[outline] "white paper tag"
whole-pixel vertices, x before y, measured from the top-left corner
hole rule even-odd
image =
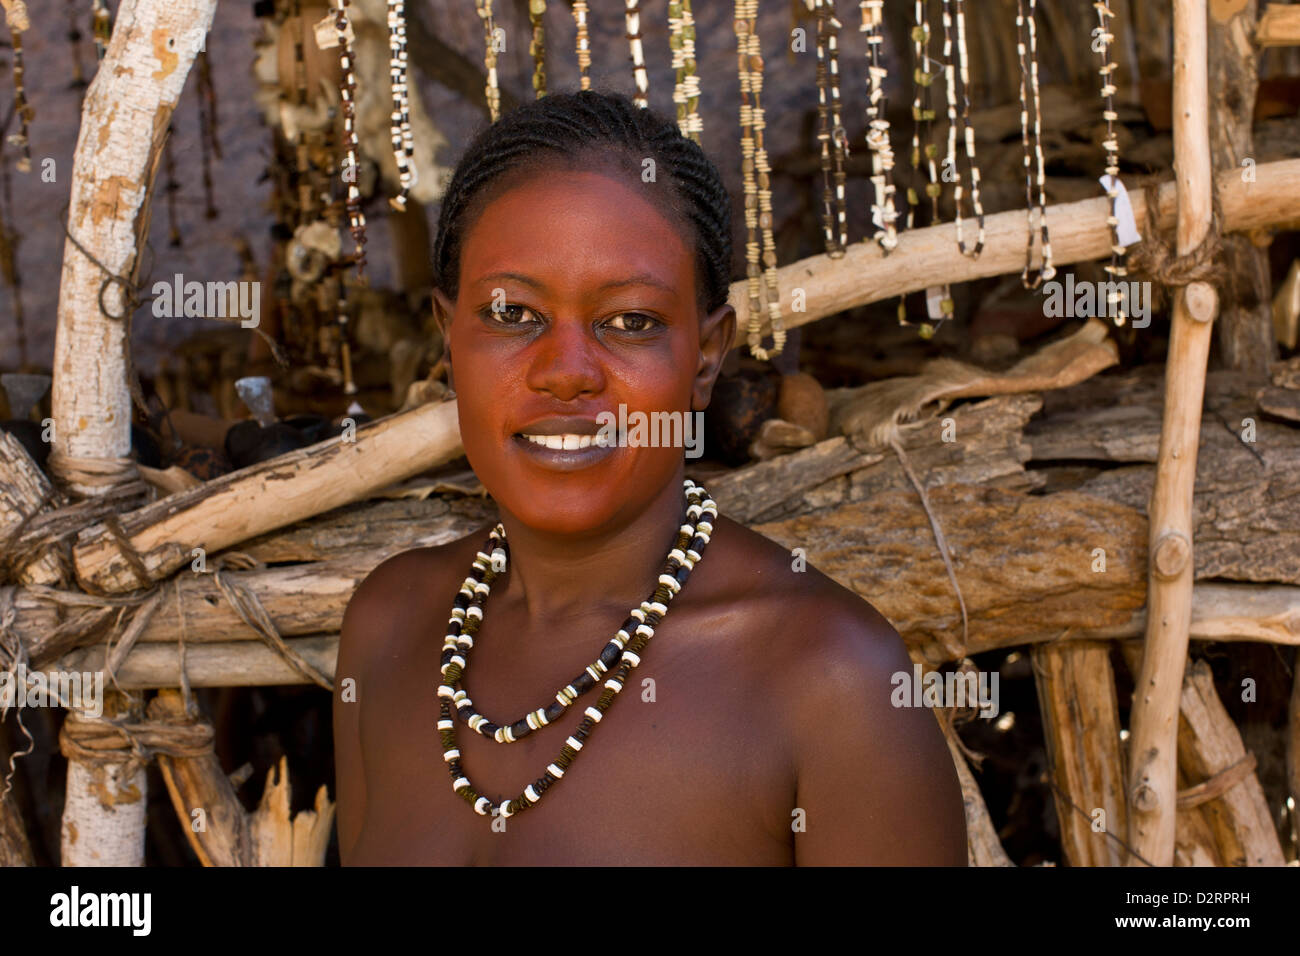
[[[947,289],[943,286],[934,286],[926,289],[926,300],[928,317],[933,320],[942,320],[944,317],[942,307],[942,303],[946,296]]]
[[[1139,233],[1129,197],[1121,180],[1114,179],[1118,193],[1115,204],[1115,214],[1118,222],[1117,229],[1117,235],[1119,243],[1126,248],[1141,241],[1141,237]],[[1104,175],[1099,180],[1104,189],[1110,192],[1112,176]]]

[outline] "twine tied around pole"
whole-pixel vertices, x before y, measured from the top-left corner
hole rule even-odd
[[[1222,270],[1219,258],[1223,249],[1223,231],[1224,216],[1216,182],[1212,195],[1212,223],[1201,244],[1185,256],[1177,256],[1176,247],[1162,240],[1158,222],[1158,187],[1153,183],[1144,186],[1146,213],[1145,238],[1127,251],[1127,269],[1131,280],[1152,282],[1151,308],[1159,308],[1168,300],[1168,289],[1185,287],[1194,282],[1206,282],[1222,293]]]
[[[121,718],[87,718],[72,710],[65,719],[59,734],[60,752],[69,759],[75,759],[97,770],[103,769],[112,773],[114,787],[120,790],[122,784],[159,754],[181,759],[200,757],[212,751],[214,736],[212,724],[200,721],[167,722]],[[114,803],[106,792],[101,791],[99,800],[108,808]]]

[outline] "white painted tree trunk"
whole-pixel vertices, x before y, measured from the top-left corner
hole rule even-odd
[[[114,275],[129,276],[149,221],[143,209],[169,123],[196,54],[212,23],[217,0],[123,0],[118,10],[112,40],[84,99],[82,121],[74,157],[67,222],[70,233]],[[130,454],[131,406],[123,348],[126,325],[103,314],[98,303],[105,273],[69,239],[65,243],[53,367],[54,470],[61,471],[58,455],[94,459],[124,459]],[[143,770],[110,791],[103,790],[104,772],[70,759],[63,826],[62,861],[64,865],[139,865],[143,863],[146,793]],[[124,313],[124,286],[113,282],[103,292],[104,307],[115,316]],[[70,489],[89,497],[106,488],[82,483],[64,470]]]

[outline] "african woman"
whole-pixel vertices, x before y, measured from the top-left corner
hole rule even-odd
[[[812,568],[797,570],[787,549],[721,515],[705,490],[685,480],[683,448],[598,438],[602,423],[619,413],[702,412],[736,334],[736,313],[727,303],[731,270],[731,201],[712,162],[674,123],[620,95],[583,91],[529,101],[480,133],[460,161],[443,201],[434,253],[436,300],[467,459],[498,508],[500,522],[443,545],[404,552],[381,563],[358,588],[345,614],[335,681],[355,679],[356,701],[334,701],[340,851],[343,864],[698,865],[965,864],[964,810],[952,760],[931,712],[891,706],[892,675],[912,668],[898,633],[869,603]]]

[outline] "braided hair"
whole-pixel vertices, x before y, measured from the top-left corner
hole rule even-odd
[[[506,113],[476,136],[458,163],[442,201],[433,253],[434,285],[453,301],[458,296],[460,255],[464,235],[494,196],[522,177],[559,166],[584,169],[602,166],[633,175],[640,184],[646,159],[654,160],[655,182],[666,180],[672,187],[664,191],[669,217],[693,234],[696,263],[696,288],[699,305],[706,314],[722,306],[728,300],[731,265],[731,202],[719,172],[697,143],[681,134],[676,122],[647,108],[637,107],[626,94],[586,90],[549,94]]]

